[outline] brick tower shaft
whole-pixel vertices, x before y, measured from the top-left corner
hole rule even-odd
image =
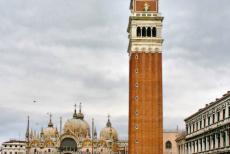
[[[163,116],[162,109],[163,105],[162,100],[162,48],[163,40],[161,35],[163,16],[162,18],[158,12],[158,0],[131,0],[131,15],[129,21],[128,31],[130,40],[128,50],[130,57],[129,89],[129,154],[163,154]]]

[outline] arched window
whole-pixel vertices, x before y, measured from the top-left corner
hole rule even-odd
[[[60,150],[62,152],[69,151],[76,152],[77,150],[77,144],[74,139],[70,138],[66,138],[61,141]]]
[[[168,149],[172,149],[172,143],[169,141],[168,140],[165,144],[165,148]]]
[[[146,37],[146,28],[144,26],[142,29],[142,36],[145,37]]]
[[[141,37],[141,28],[139,27],[137,27],[137,32],[136,30],[137,36],[137,37]]]
[[[151,28],[149,26],[147,29],[147,37],[151,37]]]
[[[157,35],[156,31],[156,27],[153,27],[152,30],[152,37],[156,37],[156,33]]]

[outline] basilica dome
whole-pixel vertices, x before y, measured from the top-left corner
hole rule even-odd
[[[58,130],[52,127],[47,127],[49,128],[45,128],[43,131],[44,135],[44,137],[48,137],[51,138],[49,137],[54,138],[56,137],[58,132],[56,131]]]
[[[112,140],[117,141],[118,139],[118,134],[115,128],[113,128],[109,118],[108,117],[108,121],[105,128],[102,129],[100,133],[100,139],[105,140]]]
[[[80,108],[79,113],[76,113],[76,108],[73,115],[73,118],[68,120],[67,121],[64,126],[64,133],[69,133],[73,134],[77,137],[86,137],[90,135],[90,128],[88,123],[84,120],[84,116],[82,112],[81,114],[81,110]]]
[[[48,124],[48,127],[43,130],[42,131],[43,134],[45,138],[53,138],[57,137],[58,133],[58,130],[57,129],[53,127],[52,119],[51,118],[51,114],[50,116],[50,120]]]

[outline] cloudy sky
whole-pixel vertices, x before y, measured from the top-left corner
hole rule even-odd
[[[128,40],[126,31],[129,14],[129,0],[26,0],[0,0],[0,143],[10,138],[24,138],[27,114],[31,116],[31,125],[38,130],[42,127],[46,127],[48,119],[48,112],[52,112],[55,125],[59,127],[59,117],[62,116],[64,121],[72,117],[74,103],[83,102],[83,111],[88,122],[94,117],[99,131],[106,124],[107,113],[111,115],[113,126],[117,128],[120,134],[120,138],[127,138],[128,92],[128,56],[127,52]],[[192,0],[161,0],[160,7],[161,12],[164,17],[164,62],[163,66],[164,84],[164,129],[174,129],[178,126],[182,129],[184,125],[183,119],[193,113],[206,104],[230,90],[230,64],[229,60],[230,36],[230,0]]]

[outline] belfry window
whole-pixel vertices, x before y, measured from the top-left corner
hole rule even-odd
[[[137,32],[136,30],[137,37],[141,37],[141,28],[139,27],[137,27]]]
[[[165,148],[168,149],[172,149],[172,143],[169,141],[168,140],[165,144]]]
[[[147,29],[147,37],[151,37],[151,28],[149,26]]]
[[[156,37],[157,33],[156,32],[156,27],[153,27],[152,30],[152,37]]]
[[[142,36],[145,37],[146,37],[146,28],[144,26],[142,29]]]

